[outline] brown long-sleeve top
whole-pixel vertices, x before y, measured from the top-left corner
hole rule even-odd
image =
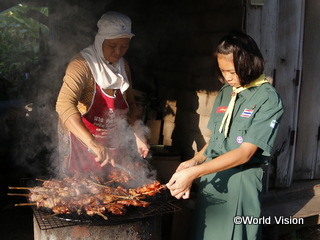
[[[62,86],[60,90],[56,104],[56,110],[58,113],[60,120],[64,123],[72,115],[79,112],[82,114],[86,113],[91,104],[93,98],[94,90],[94,82],[93,76],[88,65],[82,55],[79,53],[73,57],[68,66],[64,77]],[[134,97],[134,93],[132,87],[131,75],[129,66],[126,60],[125,62],[125,68],[126,72],[129,82],[130,86],[123,95],[129,105],[129,112],[128,119],[129,123],[132,123],[139,118],[139,111],[136,105]]]

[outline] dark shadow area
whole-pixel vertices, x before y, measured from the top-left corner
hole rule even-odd
[[[1,228],[0,232],[2,239],[11,240],[29,240],[33,239],[33,232],[32,209],[29,207],[15,207],[14,204],[22,202],[26,202],[26,197],[19,197],[7,196],[8,190],[8,185],[15,186],[20,186],[20,182],[19,179],[24,176],[30,176],[23,168],[13,165],[9,158],[3,156],[4,152],[1,152],[1,161],[2,165],[1,170],[1,191],[0,202],[1,206],[0,211],[1,218],[0,219]]]
[[[15,207],[14,204],[22,202],[26,202],[26,197],[18,197],[8,196],[7,194],[9,191],[8,186],[20,186],[20,179],[24,177],[29,177],[30,175],[26,169],[20,166],[17,166],[13,160],[11,155],[12,153],[12,149],[10,145],[10,139],[1,139],[1,174],[0,172],[1,192],[0,200],[1,208],[0,207],[1,215],[0,221],[1,227],[1,233],[2,239],[33,239],[33,231],[32,212],[31,208],[27,207]]]
[[[52,138],[40,129],[44,127],[37,121],[42,118],[35,118],[37,105],[33,105],[33,112],[27,112],[23,106],[9,107],[1,116],[3,131],[0,138],[0,152],[1,166],[0,179],[1,187],[0,206],[1,217],[0,219],[2,239],[33,239],[33,224],[32,211],[30,207],[15,207],[15,203],[26,203],[28,198],[19,196],[8,196],[8,192],[21,193],[28,193],[28,191],[22,190],[9,190],[7,186],[21,186],[21,180],[25,178],[32,178],[49,175],[50,159],[54,150],[50,147]]]
[[[203,137],[199,127],[199,120],[200,116],[196,112],[199,106],[198,99],[196,92],[189,92],[187,97],[178,94],[176,105],[177,107],[177,111],[175,117],[175,127],[172,134],[173,147],[181,150],[181,156],[182,160],[187,160],[192,158],[195,154],[195,150],[192,148],[195,143],[198,151],[200,151],[206,143],[204,137]]]

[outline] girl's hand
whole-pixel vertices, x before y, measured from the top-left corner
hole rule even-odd
[[[190,167],[189,168],[182,170],[179,171],[174,174],[166,185],[167,187],[170,191],[171,195],[177,198],[178,199],[182,198],[185,199],[189,198],[190,194],[190,190],[194,179],[194,168]]]
[[[187,161],[182,162],[178,167],[176,170],[176,172],[178,172],[185,169],[198,165],[198,163],[194,158],[192,159],[191,159]]]

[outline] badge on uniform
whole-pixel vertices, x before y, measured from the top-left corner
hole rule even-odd
[[[243,137],[241,136],[237,136],[236,141],[238,144],[242,144],[243,142]]]
[[[253,109],[248,109],[246,107],[241,115],[241,117],[249,118],[251,116],[254,111]]]
[[[218,107],[216,111],[216,113],[225,113],[226,112],[228,107],[226,106],[220,106],[222,107]]]
[[[272,120],[270,124],[270,127],[273,128],[275,127],[278,122],[276,120]]]

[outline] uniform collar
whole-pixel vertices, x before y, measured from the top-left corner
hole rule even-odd
[[[254,87],[252,87],[248,89],[241,91],[243,92],[238,93],[238,98],[240,98],[244,97],[246,101],[247,100],[250,100],[252,97],[254,95],[261,85],[260,86]],[[232,88],[233,87],[228,84],[224,84],[221,89],[221,90],[225,90],[224,89],[229,92],[230,92],[230,97],[231,95],[232,90],[233,92]]]

